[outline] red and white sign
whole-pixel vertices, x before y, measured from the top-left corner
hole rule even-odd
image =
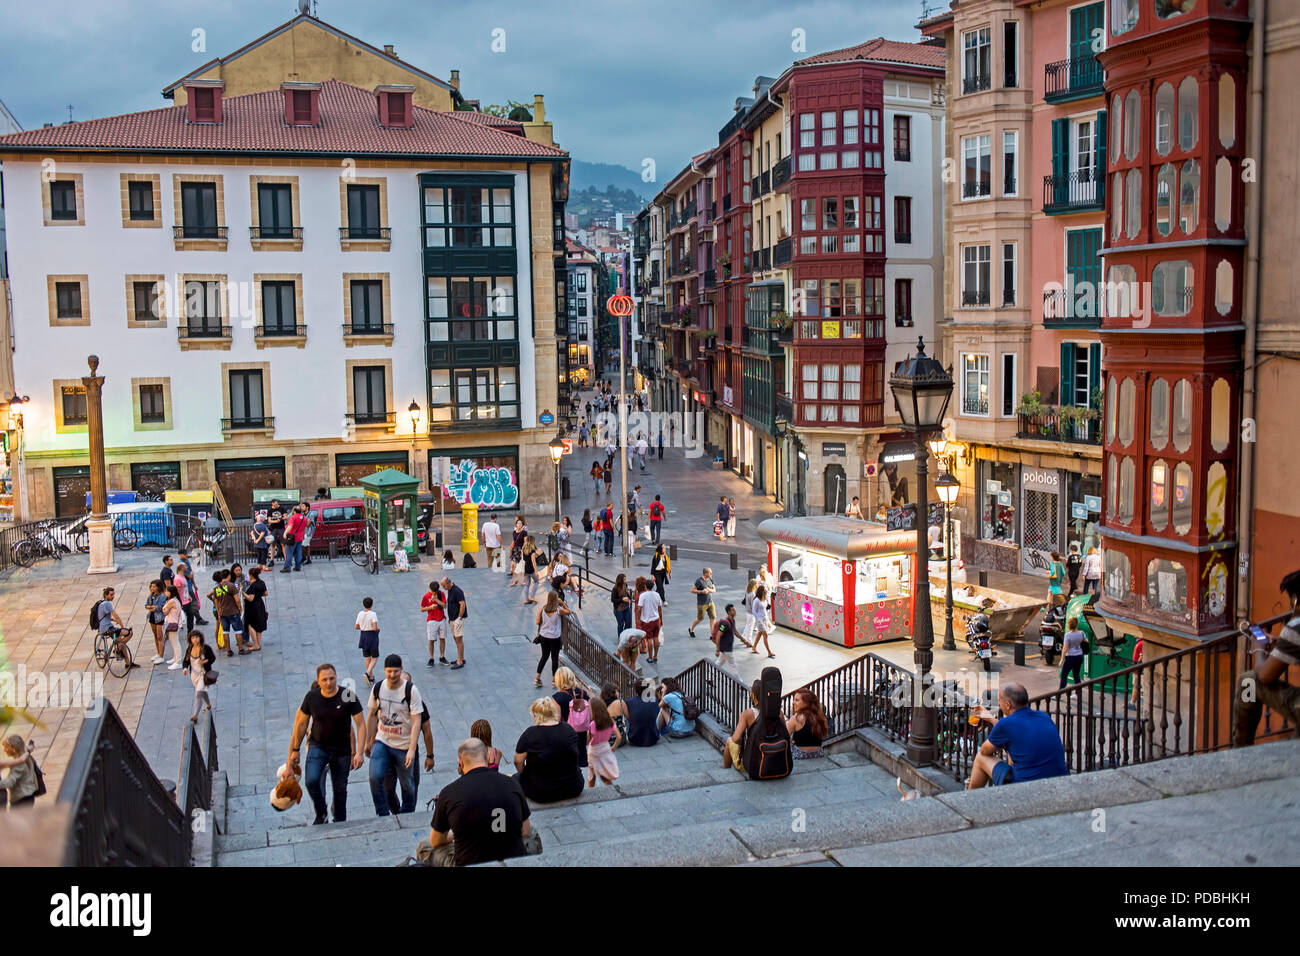
[[[892,620],[892,615],[890,611],[884,607],[875,612],[872,621],[874,628],[880,632],[886,631],[890,627]]]
[[[573,451],[573,440],[565,438],[567,439],[562,439],[564,446],[564,454],[571,454]]]

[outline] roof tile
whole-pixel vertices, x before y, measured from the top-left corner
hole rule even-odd
[[[864,60],[899,63],[927,67],[943,68],[945,64],[945,51],[943,47],[928,44],[894,41],[879,37],[851,47],[825,52],[795,62],[794,66],[802,66],[854,60]]]

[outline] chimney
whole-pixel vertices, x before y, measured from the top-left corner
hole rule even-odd
[[[459,91],[460,89],[460,76],[458,68],[450,71],[450,77],[449,84],[454,90]]]
[[[395,50],[394,45],[390,44],[384,44],[384,50],[385,54],[391,57],[395,57]]]
[[[203,123],[220,124],[222,120],[222,97],[224,89],[224,81],[217,79],[189,79],[184,84],[186,99],[187,121],[191,123]]]
[[[533,119],[533,123],[541,124],[545,122],[545,111],[543,94],[535,94],[534,100]]]

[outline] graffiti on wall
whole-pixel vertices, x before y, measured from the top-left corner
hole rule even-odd
[[[466,459],[452,465],[446,488],[451,497],[461,504],[474,504],[482,508],[509,508],[517,504],[519,495],[514,473],[509,468],[497,466],[479,468],[473,459]]]

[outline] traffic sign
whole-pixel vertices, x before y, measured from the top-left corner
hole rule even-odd
[[[572,439],[566,439],[562,439],[564,446],[564,454],[572,454],[573,450],[573,443]]]

